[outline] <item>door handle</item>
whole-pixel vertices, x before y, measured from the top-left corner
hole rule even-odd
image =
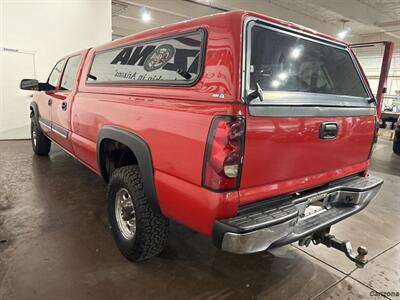
[[[66,111],[67,107],[67,102],[63,101],[61,104],[61,106],[62,110]]]
[[[50,99],[52,98],[48,99],[48,106],[51,106],[52,104],[52,99]]]
[[[320,139],[333,139],[337,136],[339,127],[338,128],[338,124],[333,122],[323,122],[325,123],[321,123],[320,127],[319,136]]]

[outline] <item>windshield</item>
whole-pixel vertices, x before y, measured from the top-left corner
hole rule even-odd
[[[250,30],[251,37],[250,41],[251,49],[249,71],[250,89],[255,91],[257,82],[264,92],[294,92],[313,93],[367,98],[368,96],[350,55],[347,49],[310,40],[275,29],[271,29],[260,25],[253,25]]]

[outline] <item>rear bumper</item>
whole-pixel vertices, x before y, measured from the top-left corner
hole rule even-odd
[[[330,184],[324,187],[304,192],[298,195],[266,200],[242,208],[236,217],[216,221],[213,230],[213,243],[219,248],[226,251],[236,253],[251,253],[265,250],[269,248],[285,245],[311,235],[328,227],[364,209],[375,197],[384,181],[376,176],[363,177],[359,176],[354,176]],[[323,203],[324,210],[314,214],[304,216],[305,210],[309,203],[318,201]]]

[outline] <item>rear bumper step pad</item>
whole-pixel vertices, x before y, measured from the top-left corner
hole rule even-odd
[[[213,230],[213,243],[223,250],[236,253],[251,253],[265,250],[269,248],[288,244],[327,228],[336,223],[358,212],[367,206],[375,197],[383,183],[383,179],[373,176],[364,177],[356,176],[338,181],[318,189],[303,193],[298,196],[292,197],[272,206],[270,200],[265,200],[255,206],[244,209],[236,216],[232,218],[222,219],[215,222]],[[319,200],[324,208],[320,212],[305,216],[305,210],[309,203]]]

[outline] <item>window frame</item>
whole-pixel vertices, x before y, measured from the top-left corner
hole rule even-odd
[[[50,84],[49,85],[49,80],[51,75],[57,66],[60,62],[63,62],[59,76],[57,79],[56,86],[54,87],[55,88],[50,90],[58,90],[60,85],[61,79],[62,78],[65,65],[66,60],[67,59],[63,58],[59,60],[55,63],[55,64],[48,76],[46,82],[47,85],[50,86],[54,86]]]
[[[289,98],[296,98],[296,95],[307,95],[314,99],[313,95],[319,96],[338,97],[342,98],[340,106],[345,106],[352,107],[357,106],[370,107],[371,105],[367,102],[374,98],[364,77],[361,72],[360,67],[356,62],[354,55],[350,49],[344,44],[339,43],[313,35],[307,35],[296,29],[287,29],[286,27],[254,17],[250,17],[244,20],[242,46],[242,66],[241,89],[241,99],[243,103],[248,103],[247,99],[247,95],[254,91],[250,89],[250,75],[249,68],[251,56],[252,28],[256,26],[281,33],[291,36],[343,50],[349,54],[352,63],[367,95],[367,97],[361,97],[346,95],[325,94],[305,92],[268,91],[264,91],[264,98],[268,94],[274,93],[275,95],[279,95],[279,94],[288,96],[290,94],[294,96]],[[277,106],[291,105],[304,106],[304,105],[327,106],[336,106],[331,103],[324,104],[320,103],[316,104],[316,101],[304,102],[304,96],[299,98],[303,98],[303,100],[297,101],[291,101],[291,103],[283,103],[285,102],[274,103],[268,102],[268,100],[261,103],[251,103],[251,105],[255,105],[259,104],[266,105],[279,105]],[[366,100],[365,104],[361,103],[355,105],[355,99],[364,99]]]
[[[77,77],[82,61],[82,53],[78,53],[80,54],[73,55],[68,57],[64,59],[65,61],[62,72],[59,82],[58,90],[64,92],[70,92],[74,90],[74,87],[76,87]],[[80,57],[80,58],[74,79],[73,80],[72,90],[66,89],[62,89],[62,81],[65,74],[66,68],[68,65],[68,63],[72,57],[73,58],[76,57]]]
[[[166,35],[161,37],[143,40],[143,41],[124,44],[124,45],[99,51],[95,51],[91,58],[90,66],[85,76],[86,76],[85,85],[90,86],[119,86],[117,85],[126,86],[162,86],[185,87],[190,87],[194,86],[201,80],[204,73],[208,34],[207,29],[200,27],[199,28],[192,30],[176,34]],[[97,54],[102,53],[118,50],[133,46],[134,47],[142,46],[154,42],[160,42],[171,39],[180,37],[184,37],[195,33],[200,33],[202,36],[201,47],[200,45],[199,71],[198,75],[194,80],[188,81],[180,80],[182,81],[170,80],[148,81],[145,80],[141,81],[122,80],[118,81],[88,81],[89,75],[93,65],[94,60]]]

